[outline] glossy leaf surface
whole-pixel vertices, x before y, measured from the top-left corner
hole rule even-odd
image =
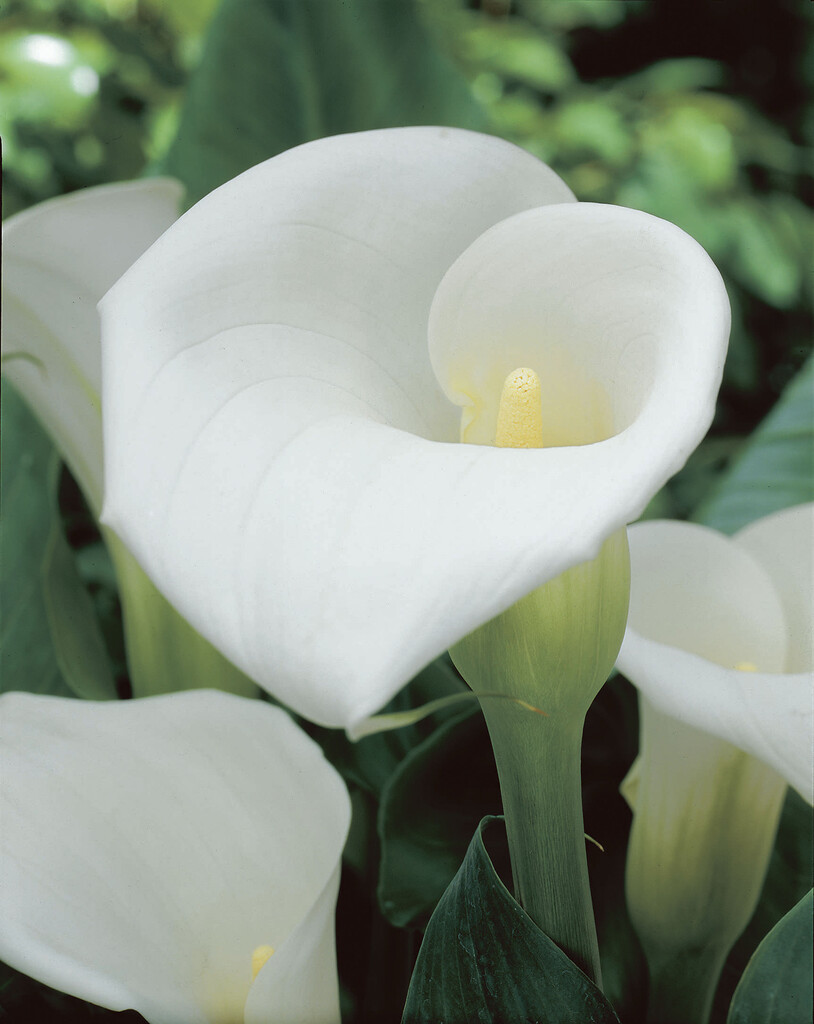
[[[464,863],[433,914],[420,951],[407,998],[402,1024],[438,1024],[465,1024],[514,1021],[534,1021],[540,1024],[563,1024],[566,1020],[587,1024],[613,1024],[619,1020],[602,993],[528,917],[500,880],[484,841],[484,834],[497,841],[500,819],[486,818],[481,822],[471,842]]]
[[[780,921],[759,946],[752,958],[733,997],[727,1024],[808,1024],[812,1019],[811,962],[814,949],[812,941],[812,911],[814,896],[810,892]]]

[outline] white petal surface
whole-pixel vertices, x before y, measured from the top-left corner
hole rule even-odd
[[[739,546],[749,551],[771,577],[783,607],[787,637],[787,652],[785,670],[789,672],[805,672],[814,668],[814,518],[814,504],[809,503],[780,511],[756,521],[737,533],[735,539]]]
[[[349,823],[349,800],[343,783],[316,746],[280,709],[214,691],[196,691],[110,705],[12,693],[0,699],[2,718],[2,858],[0,958],[52,986],[113,1009],[135,1008],[153,1024],[238,1024],[251,983],[251,953],[261,943],[284,949],[335,873]],[[335,973],[335,965],[323,959],[319,970]]]
[[[724,956],[752,917],[763,884],[786,791],[786,783],[772,768],[704,731],[688,727],[674,717],[660,714],[646,698],[640,701],[642,748],[633,824],[628,851],[626,892],[631,917],[653,967],[660,968],[666,959],[705,949],[707,957]]]
[[[802,673],[784,674],[787,630],[781,602],[766,570],[737,542],[703,526],[674,522],[645,522],[629,529],[631,556],[631,603],[628,627],[617,664],[659,711],[721,738],[768,763],[812,803],[814,760],[812,752],[811,676]],[[743,662],[757,666],[758,672],[737,671],[734,666]]]
[[[325,725],[351,726],[377,709],[428,660],[533,588],[596,552],[604,538],[638,515],[654,491],[680,466],[709,425],[728,332],[728,306],[720,278],[701,249],[675,228],[642,214],[596,207],[582,214],[561,181],[527,154],[493,138],[445,129],[420,128],[344,136],[312,143],[261,165],[212,194],[183,218],[109,294],[101,305],[105,351],[106,518],[173,603],[237,665],[293,708]],[[601,278],[613,275],[619,313],[605,297],[599,311],[621,322],[587,325],[561,317],[563,331],[578,330],[579,366],[600,349],[587,341],[592,329],[614,335],[612,351],[592,373],[609,389],[621,433],[600,445],[528,452],[458,444],[460,415],[436,381],[426,344],[430,305],[440,280],[459,254],[485,230],[515,213],[553,203],[533,221],[535,272],[523,280],[535,289],[544,273],[551,301],[567,288],[571,304],[591,303]],[[479,309],[507,309],[517,298],[500,270]],[[442,297],[432,342],[436,354],[455,318]],[[514,344],[505,331],[493,339],[497,349]]]
[[[260,972],[250,990],[245,1009],[244,1024],[340,1024],[339,990],[336,968],[334,913],[340,873],[337,869],[305,919],[286,940],[281,949],[277,950]]]
[[[97,302],[121,275],[177,217],[183,187],[172,179],[147,179],[143,181],[87,189],[40,204],[9,219],[3,226],[3,351],[9,357],[23,353],[27,358],[7,358],[2,369],[20,390],[51,435],[97,513],[102,505],[102,444],[100,406],[101,359]]]

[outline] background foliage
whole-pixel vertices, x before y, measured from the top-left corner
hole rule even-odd
[[[812,499],[812,388],[811,337],[812,145],[814,138],[812,4],[795,0],[749,5],[724,0],[368,0],[226,0],[215,12],[215,0],[9,0],[0,7],[0,116],[4,161],[4,216],[65,191],[165,168],[185,180],[191,200],[260,159],[300,142],[334,132],[406,123],[437,122],[484,128],[518,143],[554,166],[582,200],[634,206],[676,222],[704,245],[724,275],[733,306],[733,333],[718,413],[710,435],[681,474],[653,501],[649,515],[696,518],[728,531],[782,506]],[[465,712],[351,745],[341,735],[311,728],[350,783],[356,810],[337,916],[345,1020],[398,1020],[426,919],[463,858],[481,816],[501,810],[491,753],[480,716]],[[50,444],[14,397],[4,402],[3,506],[4,608],[27,607],[42,633],[38,679],[49,693],[67,686],[58,632],[47,613],[50,575],[43,569],[44,553],[59,515],[75,556],[75,573],[60,548],[58,583],[64,588],[81,579],[102,631],[119,695],[128,688],[115,583],[103,545],[73,483],[66,475],[59,481]],[[608,852],[589,851],[600,933],[609,996],[623,1020],[633,1024],[641,1011],[641,957],[618,897],[629,817],[617,789],[637,750],[635,697],[618,676],[601,694],[587,721],[584,755],[586,829]],[[810,812],[791,796],[761,907],[724,973],[715,1020],[724,1021],[731,994],[755,945],[810,885]],[[55,993],[7,969],[0,976],[0,1021],[105,1019],[114,1015]],[[447,662],[428,669],[398,700],[408,707],[460,686]],[[3,686],[12,688],[18,648],[4,643]]]

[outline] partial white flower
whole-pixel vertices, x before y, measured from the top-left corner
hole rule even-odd
[[[813,506],[801,506],[767,517],[730,538],[706,527],[682,522],[645,522],[630,528],[631,600],[628,628],[617,665],[640,689],[641,751],[623,787],[634,813],[627,860],[626,891],[630,915],[646,953],[650,972],[648,1019],[678,1024],[706,1024],[719,977],[727,955],[754,912],[765,879],[788,781],[811,803],[813,744],[811,666]]]
[[[177,217],[183,187],[173,180],[157,178],[87,189],[45,202],[10,218],[3,226],[2,323],[4,373],[21,392],[55,442],[97,515],[102,503],[101,359],[97,303],[107,290]]]
[[[337,1024],[339,1016],[333,921],[341,854],[351,816],[346,786],[318,748],[282,709],[214,691],[197,691],[127,702],[95,703],[13,693],[0,697],[2,777],[0,789],[0,958],[52,987],[112,1009],[136,1008],[151,1024]]]
[[[374,711],[431,658],[547,580],[597,554],[604,540],[637,516],[705,434],[712,415],[728,335],[729,307],[720,277],[703,250],[676,227],[639,211],[577,203],[557,176],[530,155],[495,138],[443,128],[410,128],[336,137],[307,144],[259,165],[205,198],[168,231],[102,301],[107,523],[118,532],[163,592],[198,629],[249,675],[302,714],[329,726],[352,726]],[[492,447],[501,384],[518,367],[532,367],[542,379],[544,449],[516,450]]]
[[[755,522],[730,539],[704,526],[675,522],[645,522],[630,529],[632,580],[629,625],[617,664],[659,712],[721,738],[767,763],[810,803],[814,802],[814,716],[812,707],[814,656],[812,643],[814,508],[810,503],[782,511]]]

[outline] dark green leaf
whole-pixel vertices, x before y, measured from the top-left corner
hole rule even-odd
[[[755,952],[735,992],[728,1017],[728,1024],[810,1024],[814,1010],[811,981],[811,968],[814,945],[812,941],[812,912],[814,908],[814,895],[811,890],[772,930]]]
[[[754,433],[730,470],[693,516],[695,520],[730,534],[753,521],[790,506],[814,500],[814,359],[810,359],[787,388],[774,408]]]
[[[163,168],[185,181],[191,203],[245,169],[288,148],[319,137],[346,132],[412,124],[443,124],[471,128],[483,127],[484,117],[462,76],[433,45],[410,0],[342,0],[225,0],[212,23],[200,66],[191,81],[178,135]]]
[[[407,753],[423,741],[441,721],[459,715],[459,709],[434,714],[431,718],[402,728],[366,736],[355,742],[350,740],[344,732],[334,729],[327,729],[303,723],[325,752],[327,757],[350,783],[361,788],[378,799],[391,776]],[[401,712],[460,691],[466,687],[455,672],[448,657],[444,655],[426,667],[382,709],[382,713]]]
[[[460,866],[475,828],[485,814],[499,812],[502,806],[496,770],[483,715],[478,711],[464,713],[441,726],[404,758],[391,776],[382,793],[378,825],[381,847],[378,893],[380,907],[390,922],[398,926],[417,925],[425,923]]]
[[[747,288],[767,303],[785,309],[793,305],[799,293],[805,264],[797,251],[797,238],[789,233],[788,224],[779,218],[769,204],[750,199],[730,206],[728,218],[731,243],[733,248],[732,263],[733,271]],[[808,214],[806,208],[801,206],[800,217],[805,218]]]
[[[44,554],[54,522],[53,489],[59,466],[59,459],[50,441],[15,390],[4,381],[2,387],[2,419],[3,455],[0,467],[2,502],[0,553],[2,576],[0,583],[0,608],[3,612],[0,627],[0,688],[66,696],[71,694],[61,674],[51,639],[42,587],[41,568]]]
[[[485,818],[475,833],[462,866],[442,898],[429,923],[412,978],[402,1024],[479,1024],[534,1021],[538,1024],[618,1024],[618,1018],[600,991],[527,916],[502,883],[484,844],[484,832],[488,832],[490,848],[505,856],[505,832],[501,819]]]
[[[98,700],[117,699],[116,686],[108,654],[91,598],[81,579],[73,553],[67,542],[58,516],[55,509],[42,567],[42,593],[52,642],[60,670],[70,689],[79,697]]]
[[[53,446],[13,387],[3,382],[2,417],[3,440],[2,483],[3,510],[0,543],[2,554],[2,630],[0,634],[0,688],[107,700],[116,697],[115,682],[92,603],[80,579],[73,556],[64,535],[57,508],[56,493],[61,464]]]
[[[787,792],[776,839],[760,900],[749,924],[729,955],[716,996],[712,1019],[713,1024],[724,1021],[735,989],[759,943],[808,891],[811,885],[811,867],[814,856],[814,821],[812,807],[790,787]]]

